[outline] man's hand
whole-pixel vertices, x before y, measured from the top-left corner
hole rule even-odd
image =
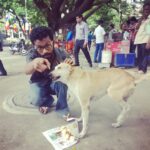
[[[150,42],[146,44],[146,49],[150,49]]]
[[[84,42],[83,47],[84,48],[88,47],[87,46],[87,42]]]
[[[41,58],[37,58],[33,60],[33,68],[37,71],[42,72],[47,69],[50,69],[50,63],[47,59]]]
[[[63,61],[66,63],[72,65],[74,63],[72,59],[68,58],[67,58]]]

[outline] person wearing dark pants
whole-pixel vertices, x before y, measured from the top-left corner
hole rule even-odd
[[[150,17],[149,19],[150,11],[150,3],[148,2],[143,5],[143,13],[142,11],[143,15],[142,16],[138,21],[136,28],[138,31],[135,38],[134,44],[137,44],[138,51],[137,51],[138,53],[137,60],[139,73],[145,73],[146,71],[145,67],[146,69],[147,67],[147,63],[143,63],[144,61],[147,62],[144,60],[146,57],[146,60],[149,54],[149,50],[148,46],[150,37],[150,32],[149,34],[150,30],[149,26],[150,24]],[[144,66],[142,65],[145,64]]]
[[[0,61],[0,76],[6,76],[7,74],[7,73],[1,60]]]
[[[87,48],[88,40],[88,28],[87,24],[83,21],[83,19],[82,15],[80,15],[76,17],[77,24],[76,25],[75,43],[74,55],[75,59],[75,64],[73,65],[78,66],[80,65],[79,60],[79,53],[80,49],[82,50],[85,56],[87,61],[88,61],[90,67],[92,67],[92,63],[91,58],[89,52]]]
[[[92,41],[93,37],[92,31],[91,30],[88,34],[88,50],[92,49],[91,48]]]
[[[149,55],[145,56],[145,57],[142,63],[142,67],[141,67],[143,72],[146,73],[147,71],[148,62],[150,61],[150,53],[150,49],[146,51],[149,53]]]
[[[136,44],[135,46],[134,42],[131,41],[130,44],[130,53],[135,53],[136,48]]]
[[[79,54],[80,48],[82,50],[90,66],[91,68],[92,66],[92,64],[90,55],[87,49],[87,47],[83,47],[84,43],[84,40],[76,40],[74,53],[75,59],[75,65],[79,66]]]
[[[147,58],[149,54],[149,50],[147,49],[146,48],[146,43],[144,44],[139,44],[137,45],[138,51],[137,55],[138,53],[137,57],[138,67],[138,69],[144,72],[145,73],[146,72],[147,64]]]

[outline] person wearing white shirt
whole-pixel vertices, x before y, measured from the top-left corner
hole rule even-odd
[[[94,55],[94,62],[96,63],[100,63],[101,61],[102,50],[104,49],[104,41],[105,31],[103,27],[102,28],[104,21],[103,20],[99,20],[98,24],[99,24],[97,28],[95,29],[94,33],[96,40],[96,49]]]

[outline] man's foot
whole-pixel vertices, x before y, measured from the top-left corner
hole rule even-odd
[[[73,64],[73,66],[81,66],[78,64]]]
[[[68,108],[67,108],[60,110],[56,110],[57,115],[62,118],[66,121],[69,122],[75,120],[75,118],[71,116],[70,112]]]
[[[49,111],[49,107],[43,106],[41,107],[39,107],[39,111],[43,114],[47,114]]]
[[[141,69],[140,71],[139,69],[138,74],[144,74],[144,73]]]
[[[91,64],[90,62],[89,67],[92,67],[92,63]]]
[[[63,119],[68,122],[75,121],[77,119],[73,117],[70,115],[70,113],[69,113],[65,115],[63,115]]]
[[[6,76],[7,74],[7,72],[3,71],[4,72],[0,71],[0,76]]]

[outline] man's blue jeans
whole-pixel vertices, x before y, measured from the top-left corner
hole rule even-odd
[[[104,43],[96,43],[96,49],[94,55],[94,62],[96,62],[100,63],[101,61],[102,50],[104,49]]]
[[[60,111],[60,112],[64,113],[69,111],[67,103],[67,86],[61,82],[52,82],[49,86],[47,83],[47,85],[40,83],[34,83],[30,84],[30,88],[31,88],[30,92],[31,100],[31,104],[35,105],[36,106],[40,106],[38,107],[45,106],[50,107],[52,104],[54,100],[55,99],[51,96],[53,95],[57,95],[57,98],[56,111]]]

